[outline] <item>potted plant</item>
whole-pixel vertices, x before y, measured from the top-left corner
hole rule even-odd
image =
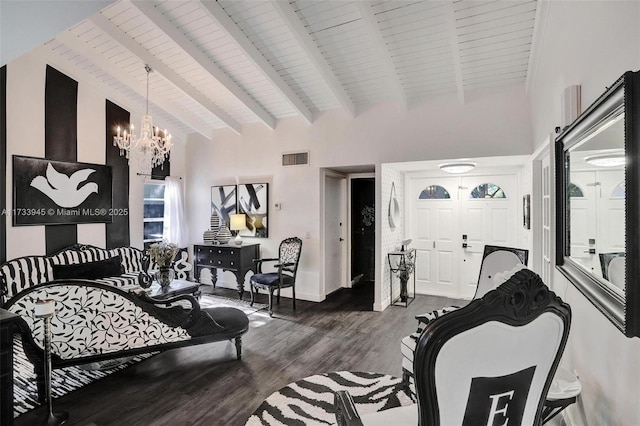
[[[155,275],[155,278],[163,289],[167,288],[173,279],[174,277],[174,272],[172,268],[172,265],[179,250],[176,244],[167,242],[163,240],[162,242],[152,244],[148,250],[151,261],[159,268]]]

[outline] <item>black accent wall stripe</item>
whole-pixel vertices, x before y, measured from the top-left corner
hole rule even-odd
[[[45,158],[53,160],[77,162],[77,113],[78,83],[74,80],[50,66],[48,64],[46,70],[45,93]],[[70,245],[77,243],[77,225],[72,224],[68,225],[45,225],[46,254],[50,255]]]
[[[107,99],[106,104],[106,165],[112,166],[113,192],[112,198],[114,211],[118,211],[129,208],[129,170],[128,161],[124,156],[120,156],[119,149],[113,145],[113,139],[116,134],[118,124],[122,128],[127,128],[130,121],[130,113]],[[113,216],[113,223],[106,223],[106,248],[108,249],[130,245],[130,231],[129,214]]]
[[[6,261],[7,238],[6,235],[6,221],[9,216],[3,213],[6,209],[7,161],[7,137],[6,124],[7,120],[6,113],[6,88],[7,68],[6,65],[0,68],[0,163],[2,166],[0,169],[0,264]]]

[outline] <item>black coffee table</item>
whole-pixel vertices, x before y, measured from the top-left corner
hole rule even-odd
[[[157,282],[153,282],[152,286],[146,291],[148,297],[158,300],[164,300],[176,296],[186,294],[193,295],[196,299],[200,299],[201,293],[199,287],[199,283],[195,282],[177,279],[175,279],[170,283],[169,287],[163,290]]]

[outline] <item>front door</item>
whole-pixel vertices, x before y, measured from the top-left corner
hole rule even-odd
[[[458,178],[414,179],[410,187],[410,193],[414,200],[413,206],[409,220],[409,228],[408,232],[413,241],[411,246],[416,248],[416,292],[442,295],[450,297],[457,297],[458,292],[456,284],[456,257],[455,238],[457,230],[457,216],[458,212],[456,196],[457,192]]]
[[[517,239],[516,232],[520,217],[517,213],[517,175],[511,175],[423,178],[410,178],[408,183],[409,215],[407,235],[414,240],[411,245],[416,249],[416,293],[471,299],[475,293],[483,251],[486,244],[515,247]]]
[[[459,243],[461,250],[459,298],[472,298],[475,293],[477,283],[485,245],[494,245],[512,247],[516,247],[516,229],[520,216],[516,214],[517,207],[516,202],[517,194],[514,175],[495,175],[491,176],[461,177],[459,190],[461,214]]]

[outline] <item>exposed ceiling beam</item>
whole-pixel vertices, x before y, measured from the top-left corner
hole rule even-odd
[[[76,52],[87,58],[101,69],[130,88],[142,97],[146,97],[146,87],[145,82],[139,81],[126,72],[86,43],[82,41],[70,31],[66,31],[56,37],[56,40],[62,43]],[[192,114],[186,110],[166,100],[160,96],[154,96],[152,103],[162,110],[178,119],[190,127],[196,132],[201,134],[207,138],[211,138],[212,127],[204,124]]]
[[[98,27],[114,40],[138,57],[145,63],[149,65],[154,71],[163,76],[166,80],[202,106],[236,132],[240,134],[242,130],[242,125],[224,111],[217,105],[192,86],[147,50],[101,14],[99,13],[90,18],[90,21]]]
[[[454,9],[452,0],[445,5],[445,11],[448,23],[449,41],[451,49],[458,96],[460,103],[465,104],[465,97],[460,57],[460,52],[459,41]]]
[[[266,125],[273,130],[276,124],[276,119],[262,107],[250,96],[241,88],[203,52],[199,49],[155,7],[153,2],[137,0],[130,2],[181,49],[194,60],[222,85],[234,96],[248,108]]]
[[[397,71],[393,62],[377,20],[374,15],[371,6],[368,2],[356,2],[358,8],[365,24],[368,32],[371,36],[374,43],[377,56],[381,61],[392,84],[394,92],[400,101],[403,107],[407,108],[407,98],[399,78]]]
[[[525,85],[525,93],[529,94],[535,85],[536,76],[542,50],[542,45],[544,41],[544,36],[548,19],[549,11],[551,7],[551,1],[538,0],[536,3],[536,12],[533,31],[526,78]]]
[[[276,1],[272,1],[271,3],[287,27],[294,35],[304,51],[327,85],[344,109],[349,112],[351,117],[355,117],[355,108],[351,99],[322,55],[318,47],[313,39],[302,23],[297,15],[288,2]]]
[[[136,103],[131,98],[116,90],[111,86],[105,83],[90,73],[78,67],[76,64],[56,53],[52,48],[45,44],[33,50],[32,53],[71,77],[84,81],[96,88],[105,95],[106,98],[119,105],[124,108],[128,108],[134,110],[138,109],[130,107]],[[173,139],[186,142],[186,135],[173,129],[171,131]],[[211,132],[206,137],[211,139]],[[138,113],[142,115],[143,111]]]
[[[305,118],[308,123],[312,123],[313,116],[311,112],[300,98],[284,80],[256,47],[216,1],[204,1],[200,0],[201,9],[206,12],[211,19],[232,38],[236,45],[253,63],[300,115]]]

